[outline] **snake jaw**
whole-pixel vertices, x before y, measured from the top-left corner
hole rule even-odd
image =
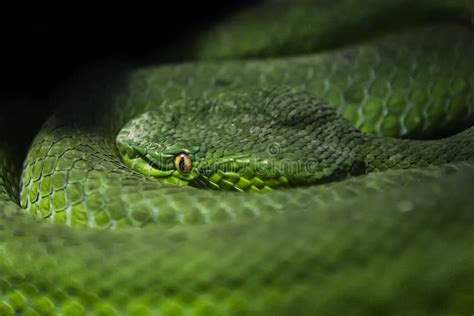
[[[148,154],[143,154],[135,150],[131,146],[126,146],[127,149],[120,151],[124,164],[130,168],[146,176],[156,179],[160,182],[184,186],[190,186],[222,191],[257,192],[266,192],[284,186],[288,185],[288,179],[284,176],[277,174],[261,174],[248,166],[249,164],[247,160],[243,161],[231,159],[220,165],[221,168],[215,168],[207,170],[204,168],[194,168],[188,173],[183,173],[175,169],[164,170],[160,168],[158,164],[154,162],[156,157],[152,157]]]
[[[130,168],[140,173],[151,178],[156,179],[160,182],[174,184],[184,186],[188,186],[191,181],[198,176],[196,171],[193,170],[190,174],[183,174],[176,170],[161,170],[156,168],[151,165],[141,157],[134,158],[127,156],[123,156],[122,158],[125,165]]]
[[[281,188],[308,184],[320,182],[324,182],[326,178],[332,178],[334,170],[327,168],[319,170],[306,170],[310,167],[306,161],[304,174],[294,175],[290,177],[286,174],[296,170],[285,171],[272,160],[255,157],[242,156],[223,159],[208,166],[203,165],[203,161],[193,161],[193,167],[189,173],[183,173],[176,168],[175,159],[185,152],[189,160],[196,160],[195,154],[181,148],[177,150],[168,150],[159,154],[155,154],[145,147],[128,142],[116,142],[123,161],[126,166],[144,175],[164,183],[223,191],[256,192],[265,192]]]
[[[148,177],[155,179],[163,183],[169,183],[184,186],[188,186],[190,182],[198,176],[197,170],[191,170],[191,172],[184,174],[173,168],[172,156],[166,154],[161,156],[153,155],[144,147],[117,140],[116,144],[123,162],[128,167]]]

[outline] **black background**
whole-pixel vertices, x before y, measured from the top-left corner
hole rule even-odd
[[[225,1],[217,3],[203,1],[199,2],[179,2],[163,4],[159,2],[117,8],[116,5],[98,9],[94,7],[78,8],[72,6],[68,9],[52,7],[48,11],[43,8],[37,12],[25,3],[25,8],[5,9],[0,18],[0,95],[7,98],[18,97],[42,99],[55,91],[59,84],[76,72],[88,66],[99,64],[104,61],[118,59],[131,59],[136,60],[158,52],[182,38],[191,37],[194,33],[211,26],[235,11],[244,9],[256,1]]]

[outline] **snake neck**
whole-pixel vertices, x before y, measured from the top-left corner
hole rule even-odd
[[[415,140],[380,137],[367,138],[364,146],[361,147],[360,158],[364,163],[366,172],[384,171],[390,169],[405,169],[417,167],[426,167],[432,165],[439,165],[473,159],[474,155],[474,126],[464,131],[455,135],[441,139],[433,140]]]

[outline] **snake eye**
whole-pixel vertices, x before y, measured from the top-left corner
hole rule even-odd
[[[188,155],[186,154],[180,154],[176,156],[174,160],[174,165],[177,170],[181,173],[184,174],[188,174],[192,169],[192,162]]]

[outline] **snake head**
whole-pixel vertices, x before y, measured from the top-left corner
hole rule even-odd
[[[245,191],[266,191],[276,188],[325,182],[346,176],[354,170],[355,158],[354,148],[359,140],[360,133],[333,110],[329,108],[320,100],[304,93],[279,92],[232,95],[221,96],[211,101],[199,99],[179,102],[168,107],[164,106],[154,111],[146,112],[132,119],[119,133],[116,140],[117,146],[125,164],[136,171],[160,181],[206,188]]]

